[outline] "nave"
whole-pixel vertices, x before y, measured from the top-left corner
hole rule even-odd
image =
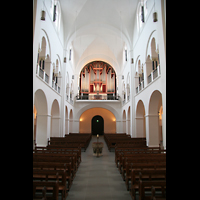
[[[97,141],[96,136],[92,136],[92,139],[88,147],[86,152],[82,152],[82,161],[79,168],[67,198],[67,200],[125,200],[131,200],[131,195],[130,197],[129,191],[126,190],[126,186],[115,164],[115,152],[109,152],[103,136],[99,136],[99,142],[104,142],[104,147],[102,152],[102,156],[98,157],[94,156],[93,155],[92,143]]]

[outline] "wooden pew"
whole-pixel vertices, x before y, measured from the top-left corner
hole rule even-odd
[[[50,147],[52,146],[46,147],[38,147],[36,146],[33,152],[37,153],[38,150],[42,151],[40,150],[47,151],[45,150],[52,151],[55,153],[58,152],[58,153],[69,152],[77,152],[78,154],[77,153],[79,161],[81,162],[81,148],[79,147],[69,147],[71,148],[67,147],[62,147],[64,148],[60,147]]]
[[[58,155],[54,156],[49,155],[51,156],[46,155],[42,156],[43,155],[35,155],[35,153],[33,153],[33,162],[47,162],[52,163],[50,162],[55,163],[70,163],[71,165],[72,180],[72,182],[74,178],[77,170],[75,164],[75,157],[69,156],[68,155],[64,156],[59,156],[58,158]]]
[[[67,185],[67,190],[69,191],[72,184],[71,166],[71,163],[57,163],[41,162],[33,162],[33,170],[57,170],[57,171],[61,170],[65,170],[66,172],[66,180],[68,184]]]
[[[65,200],[68,194],[67,191],[66,177],[67,175],[66,170],[33,170],[33,182],[36,181],[53,181],[53,182],[57,180],[59,181],[58,184],[58,190],[62,192],[62,199]]]
[[[79,146],[84,149],[85,152],[90,142],[92,136],[90,135],[92,134],[80,134],[76,133],[78,134],[71,134],[67,135],[67,133],[64,138],[62,137],[50,137],[50,140],[48,142],[48,146],[55,146],[53,147],[57,146],[60,147],[58,146],[67,147],[79,147]]]
[[[165,180],[151,181],[145,181],[139,180],[139,200],[147,200],[152,199],[152,194],[151,196],[147,196],[146,191],[151,191],[152,185],[155,188],[157,188],[157,190],[161,191],[162,195],[158,195],[158,198],[166,198],[166,182]]]
[[[43,196],[41,197],[43,197],[42,200],[47,200],[46,193],[46,187],[45,185],[42,191]]]
[[[140,187],[140,181],[147,182],[151,182],[148,188],[144,188],[150,192],[152,184],[155,182],[162,181],[160,182],[165,182],[165,187],[166,185],[166,169],[164,170],[132,170],[131,181],[130,194],[132,199],[135,200],[136,198],[136,192],[138,192],[140,196],[141,192],[141,190],[139,193]],[[162,192],[164,192],[164,188],[163,187]],[[155,187],[158,188],[160,191],[160,187]],[[147,198],[151,199],[150,197]],[[145,194],[141,195],[143,196]],[[144,197],[140,197],[142,198]],[[144,194],[144,191],[143,192]]]
[[[159,169],[147,169],[143,170],[137,169],[132,169],[131,172],[130,187],[129,186],[129,182],[127,183],[128,185],[128,189],[130,188],[130,192],[131,196],[133,195],[132,191],[133,189],[138,190],[139,186],[139,179],[146,180],[144,181],[149,180],[166,180],[166,169],[161,169],[157,168]]]
[[[40,199],[43,197],[41,196],[36,195],[36,191],[42,191],[45,186],[47,191],[52,191],[52,195],[51,196],[52,200],[58,200],[59,188],[59,184],[58,173],[55,175],[57,176],[56,181],[33,181],[33,199],[39,198]]]
[[[121,146],[123,147],[116,146],[115,149],[115,162],[119,156],[119,154],[127,152],[140,153],[151,153],[153,151],[157,151],[155,150],[159,151],[161,150],[160,147],[133,147]]]
[[[131,165],[127,164],[126,169],[125,181],[127,189],[128,191],[129,189],[129,181],[131,181],[131,172],[133,168],[131,168],[135,166],[131,164],[133,163],[129,164]],[[161,166],[163,165],[159,166],[157,166],[157,170],[166,170],[166,167],[162,167],[167,164],[163,163],[165,165]],[[156,164],[157,163],[161,164],[160,163],[160,162],[155,161],[154,163]],[[150,168],[151,169],[146,169],[148,170],[152,169]],[[149,162],[152,163],[154,162]]]
[[[108,150],[111,151],[111,149],[116,147],[116,146],[124,144],[127,145],[127,144],[132,146],[135,147],[142,147],[140,146],[146,147],[146,138],[131,138],[130,135],[119,134],[115,134],[109,135],[110,134],[105,134],[104,137],[104,139],[108,147]]]
[[[123,180],[125,180],[127,172],[127,170],[129,171],[133,166],[135,164],[141,163],[139,164],[148,163],[164,163],[166,166],[166,154],[147,154],[149,155],[141,154],[137,154],[139,155],[135,155],[131,156],[131,155],[124,157],[122,157],[122,165],[121,170],[120,168],[122,174]]]
[[[44,150],[42,149],[43,150],[38,150],[38,148],[35,150],[33,150],[33,153],[35,153],[35,155],[42,155],[44,156],[45,154],[49,156],[51,155],[53,156],[57,156],[58,154],[58,158],[60,156],[66,156],[64,155],[73,156],[75,157],[75,164],[77,168],[79,167],[81,160],[80,155],[78,151],[72,151],[74,150],[68,151],[69,150],[65,151],[66,150],[62,151],[56,150],[56,151],[53,149]]]
[[[166,200],[165,196],[164,198],[160,197],[162,198],[156,196],[156,194],[155,187],[153,185],[151,189],[152,194],[151,199],[154,200]]]
[[[121,170],[123,159],[123,158],[127,156],[127,157],[133,155],[133,156],[136,155],[136,157],[139,153],[139,155],[146,154],[157,154],[166,153],[166,150],[155,149],[149,148],[134,148],[130,149],[126,149],[122,151],[117,152],[117,151],[116,149],[115,160],[116,165],[119,169],[119,170],[121,174]]]

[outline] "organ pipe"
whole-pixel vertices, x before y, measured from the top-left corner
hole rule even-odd
[[[104,62],[100,61],[96,61],[88,64],[81,70],[81,74],[80,75],[81,79],[80,84],[81,84],[80,88],[81,88],[80,92],[87,93],[91,92],[94,93],[100,92],[101,93],[115,93],[115,87],[116,75],[114,69],[108,64]]]

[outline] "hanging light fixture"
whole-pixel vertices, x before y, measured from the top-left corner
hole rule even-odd
[[[134,59],[132,57],[131,59],[131,64],[135,63],[134,62]]]
[[[155,0],[154,1],[154,9],[153,18],[153,22],[157,22],[158,21],[157,18],[157,12],[155,12]]]
[[[157,18],[157,12],[154,12],[153,15],[153,22],[157,22],[158,21]]]
[[[43,10],[41,12],[41,20],[45,21],[46,12]]]

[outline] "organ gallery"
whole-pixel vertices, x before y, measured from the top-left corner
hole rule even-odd
[[[108,63],[101,61],[93,61],[93,62],[86,64],[83,68],[80,73],[80,87],[79,94],[82,100],[83,99],[92,99],[90,100],[100,99],[104,100],[109,99],[113,99],[116,95],[116,74],[114,69]]]

